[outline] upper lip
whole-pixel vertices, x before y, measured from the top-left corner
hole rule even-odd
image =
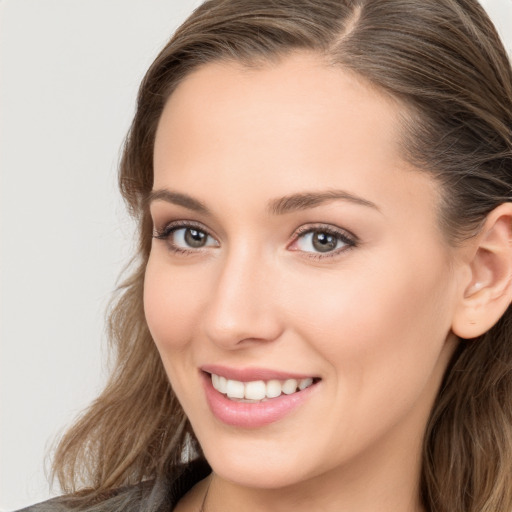
[[[248,367],[238,368],[212,364],[213,365],[204,365],[199,368],[204,372],[221,376],[222,376],[230,380],[235,380],[243,382],[247,382],[261,380],[267,381],[270,380],[304,379],[309,378],[313,378],[314,376],[310,374],[296,373],[285,371],[264,368],[256,367]]]

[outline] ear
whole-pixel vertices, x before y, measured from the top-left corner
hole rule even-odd
[[[490,329],[502,316],[512,301],[512,203],[504,203],[493,210],[487,217],[483,227],[479,234],[469,242],[469,255],[465,264],[469,271],[462,287],[462,291],[459,303],[456,308],[452,325],[452,331],[459,337],[469,339],[478,337]]]

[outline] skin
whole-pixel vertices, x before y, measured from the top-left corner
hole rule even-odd
[[[209,482],[207,510],[405,512],[422,510],[418,497],[422,436],[444,372],[458,340],[451,329],[470,276],[458,249],[449,246],[439,228],[435,212],[440,190],[427,174],[411,168],[400,156],[400,119],[406,108],[350,73],[323,65],[318,56],[298,52],[279,62],[249,69],[235,63],[209,63],[187,77],[169,98],[158,126],[154,153],[155,191],[165,190],[190,195],[208,208],[208,214],[158,198],[150,206],[155,228],[160,234],[171,221],[189,221],[209,235],[207,246],[174,253],[173,243],[186,248],[177,233],[154,239],[146,274],[144,303],[148,324],[172,385],[215,472],[209,481],[200,482],[179,504],[176,511],[199,510]],[[279,421],[257,429],[229,427],[213,416],[207,404],[198,368],[208,363],[240,368],[260,367],[311,375],[321,379],[306,402]],[[373,207],[344,199],[329,200],[308,208],[278,215],[268,211],[268,202],[291,194],[343,190],[372,203]],[[296,235],[301,226],[321,231],[325,226],[356,235],[355,247],[342,244],[332,253],[318,253],[304,235]]]

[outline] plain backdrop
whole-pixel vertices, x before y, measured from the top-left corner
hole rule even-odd
[[[121,145],[133,114],[137,87],[146,69],[173,31],[201,0],[0,0],[0,220],[1,224],[0,329],[0,512],[13,510],[52,496],[43,470],[45,458],[56,435],[92,400],[105,380],[104,312],[121,269],[129,260],[134,241],[133,227],[116,190],[116,171]],[[512,54],[512,0],[489,0],[482,2],[495,21],[507,47]]]

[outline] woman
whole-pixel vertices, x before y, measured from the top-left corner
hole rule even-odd
[[[511,471],[512,443],[512,355],[509,306],[512,296],[512,71],[498,36],[481,7],[473,0],[212,0],[203,4],[180,28],[149,69],[140,90],[136,115],[125,147],[120,176],[121,191],[140,226],[139,265],[124,287],[111,318],[111,333],[117,348],[117,366],[105,391],[62,440],[55,458],[55,473],[69,496],[40,505],[41,509],[221,511],[241,510],[460,511],[512,511]]]

